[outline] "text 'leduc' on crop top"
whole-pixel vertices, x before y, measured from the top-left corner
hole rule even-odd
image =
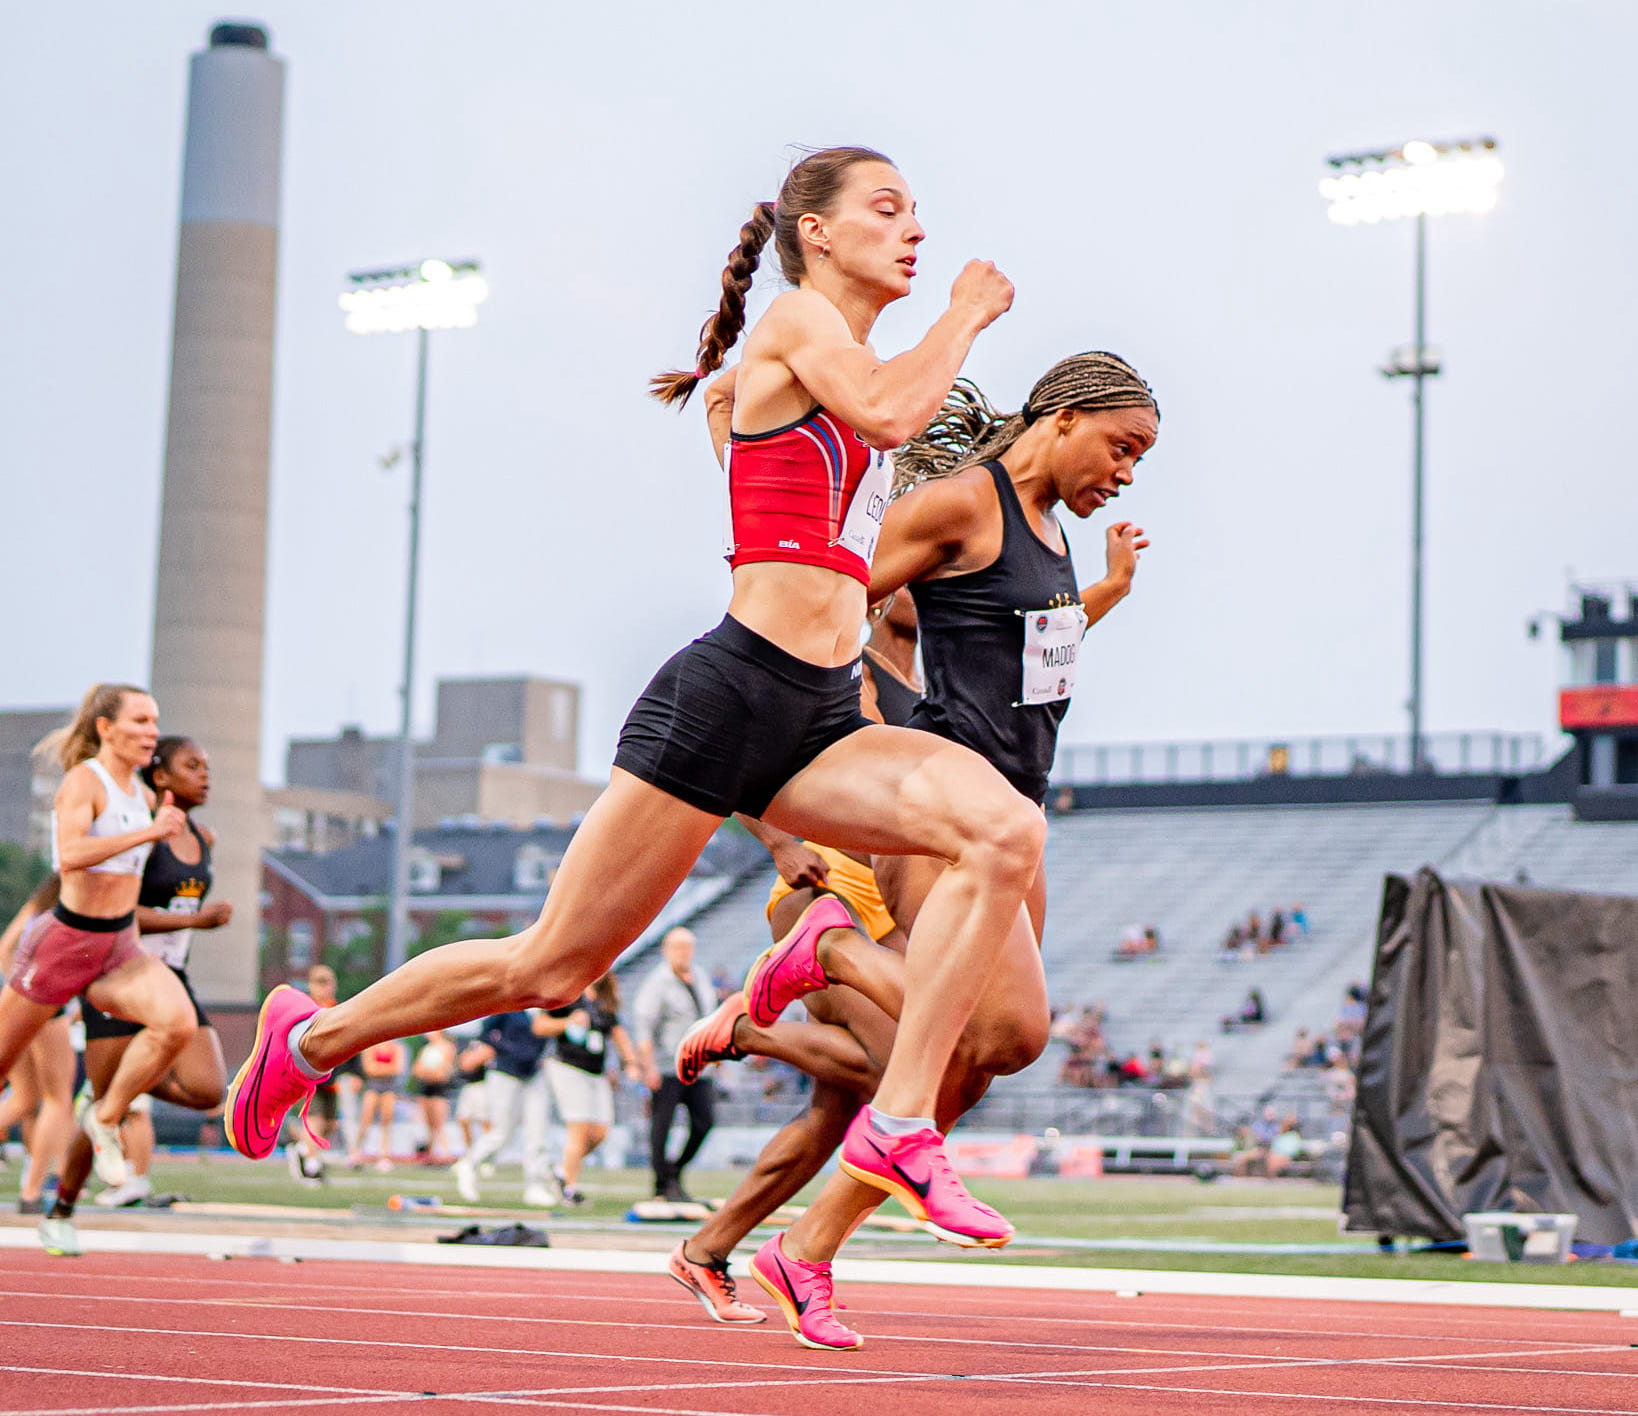
[[[893,477],[891,456],[870,448],[843,420],[820,407],[795,423],[760,434],[733,434],[727,449],[729,502],[725,552],[731,567],[778,560],[832,569],[868,585],[872,560]]]

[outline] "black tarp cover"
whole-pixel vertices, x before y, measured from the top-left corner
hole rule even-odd
[[[1493,1210],[1575,1213],[1578,1240],[1611,1245],[1638,1235],[1638,898],[1443,880],[1425,869],[1414,880],[1386,879],[1344,1190],[1345,1229],[1447,1240],[1463,1238],[1462,1214]]]

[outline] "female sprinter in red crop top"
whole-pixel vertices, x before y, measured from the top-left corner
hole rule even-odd
[[[518,935],[432,949],[345,1003],[319,1013],[304,994],[279,988],[264,1005],[255,1048],[229,1091],[228,1132],[237,1149],[256,1158],[272,1151],[284,1111],[305,1101],[330,1069],[375,1042],[527,1006],[562,1006],[607,969],[674,893],[723,818],[738,809],[792,833],[861,852],[931,855],[951,862],[928,897],[909,942],[905,1003],[894,1050],[874,1100],[843,1143],[851,1173],[921,1195],[927,1225],[961,1245],[1004,1245],[1012,1226],[969,1196],[949,1166],[931,1119],[943,1073],[1040,861],[1043,817],[974,751],[935,736],[868,723],[859,710],[859,648],[876,527],[887,500],[888,462],[878,453],[915,435],[939,408],[977,334],[1011,306],[1012,286],[988,263],[972,261],[955,282],[948,308],[914,349],[882,361],[866,342],[881,309],[910,292],[922,232],[905,179],[881,153],[845,147],[815,153],[791,169],[776,203],[758,203],[728,261],[720,307],[703,328],[695,371],[655,380],[665,401],[683,401],[740,337],[751,278],[770,239],[793,290],[778,296],[746,341],[732,407],[732,599],[722,624],[664,665],[635,706],[622,732],[611,782],[573,838],[538,922]],[[835,899],[818,899],[758,971],[764,1012],[813,986],[815,942],[826,929],[852,923]]]

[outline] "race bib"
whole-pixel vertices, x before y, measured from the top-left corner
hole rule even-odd
[[[878,451],[873,453],[872,460],[856,488],[839,534],[834,543],[855,554],[868,566],[872,563],[893,482],[894,466],[891,453]]]
[[[174,968],[185,968],[191,946],[193,929],[184,929],[145,936],[141,942],[144,950]],[[167,914],[194,915],[200,911],[201,901],[197,895],[179,894],[172,899],[166,908]]]
[[[731,559],[735,549],[735,540],[733,522],[731,467],[732,444],[731,440],[724,446],[723,457],[723,555],[725,559]]]
[[[1024,644],[1022,660],[1022,694],[1018,706],[1045,704],[1068,699],[1073,692],[1078,654],[1087,624],[1087,616],[1079,604],[1058,608],[1024,611]]]

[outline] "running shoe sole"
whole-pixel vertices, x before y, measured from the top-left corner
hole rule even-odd
[[[809,1339],[800,1329],[800,1317],[786,1296],[768,1279],[763,1276],[753,1260],[749,1268],[752,1277],[776,1303],[785,1319],[792,1335],[799,1344],[809,1349],[830,1352],[856,1350],[864,1345],[863,1337],[859,1336],[856,1342],[843,1346],[834,1346]]]
[[[705,1033],[718,1024],[719,1015],[734,1001],[730,997],[711,1014],[699,1020],[690,1027],[679,1042],[673,1058],[675,1075],[686,1085],[691,1084],[703,1074],[704,1068],[718,1061],[742,1060],[747,1055],[733,1047],[731,1042],[734,1022],[747,1011],[743,1006],[733,1013],[729,1025],[729,1046],[724,1050],[713,1049],[717,1054],[697,1067],[688,1065],[690,1052],[697,1037]]]
[[[843,1159],[839,1159],[840,1168],[851,1177],[863,1184],[885,1192],[899,1202],[922,1228],[940,1240],[962,1248],[1002,1248],[1012,1241],[1013,1233],[993,1238],[978,1237],[945,1228],[930,1219],[921,1197],[914,1191],[874,1172],[864,1170]]]

